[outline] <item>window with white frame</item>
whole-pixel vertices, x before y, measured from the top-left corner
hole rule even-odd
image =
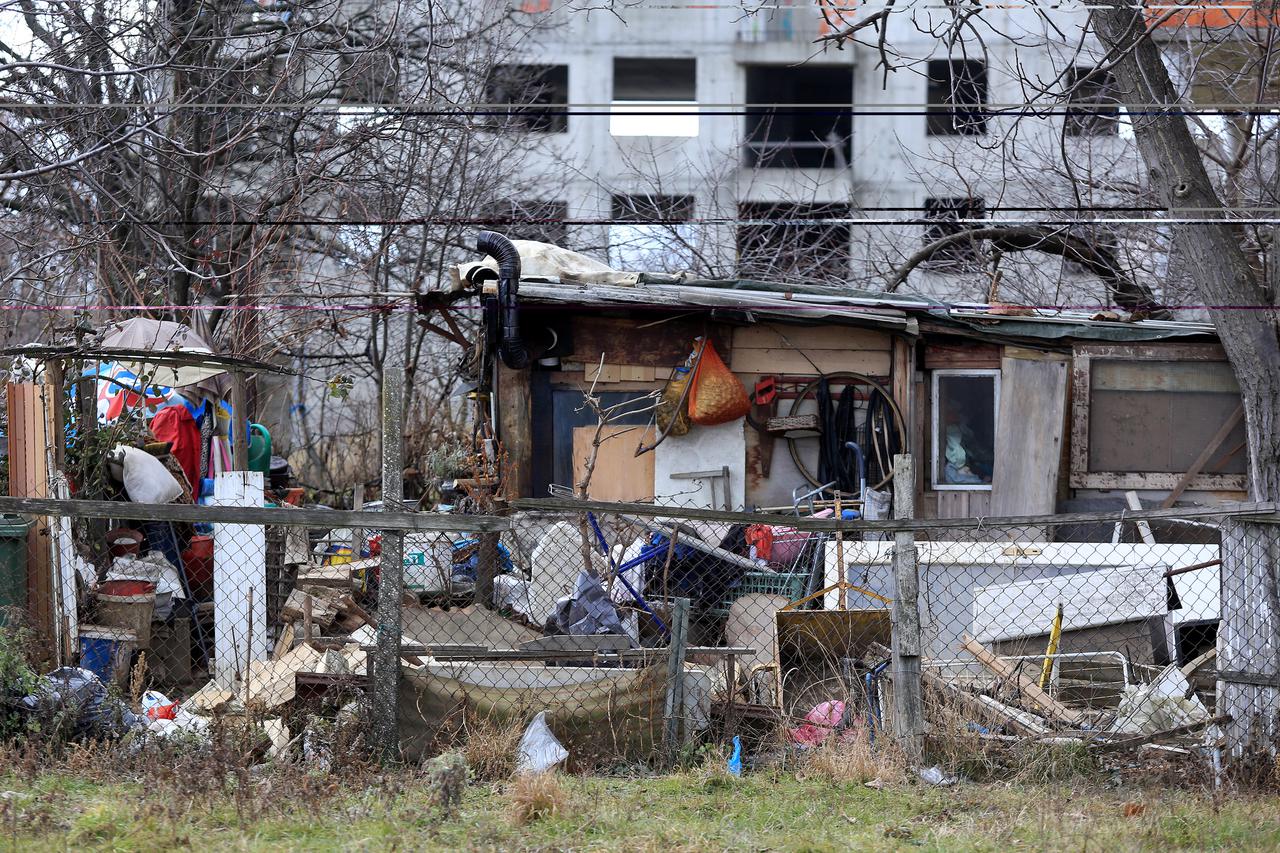
[[[932,446],[931,485],[934,490],[990,490],[992,481],[999,396],[1000,371],[994,370],[943,369],[932,371]]]

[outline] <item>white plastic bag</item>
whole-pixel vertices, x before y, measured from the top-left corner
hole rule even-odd
[[[134,502],[152,504],[168,504],[182,495],[181,486],[160,460],[143,450],[118,444],[114,453],[121,461],[123,471],[122,476],[124,486],[130,500]]]
[[[516,771],[519,773],[530,772],[536,773],[548,771],[568,758],[568,753],[552,732],[546,722],[546,711],[538,713],[525,730],[520,743]]]

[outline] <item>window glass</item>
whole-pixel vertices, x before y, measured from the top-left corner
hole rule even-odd
[[[696,99],[696,59],[614,58],[614,87],[610,118],[610,133],[614,136],[655,136],[692,137],[698,135],[698,117]]]
[[[696,233],[695,225],[689,222],[694,216],[694,200],[692,196],[638,195],[620,196],[612,198],[612,219],[625,221],[609,225],[609,265],[617,269],[656,272],[679,272],[689,269],[693,264]]]
[[[935,371],[933,427],[934,440],[933,481],[936,488],[990,488],[994,461],[996,415],[998,396],[998,373],[994,371]]]

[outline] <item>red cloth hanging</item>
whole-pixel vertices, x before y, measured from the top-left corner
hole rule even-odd
[[[156,439],[170,443],[170,453],[177,460],[191,487],[194,494],[198,494],[200,478],[201,436],[200,429],[185,405],[172,405],[163,408],[152,418],[150,428]]]

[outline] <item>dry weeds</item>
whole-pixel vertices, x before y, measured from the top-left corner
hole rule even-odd
[[[465,739],[461,749],[474,779],[481,782],[498,782],[508,780],[515,770],[523,728],[518,721],[497,721],[485,715],[469,718],[465,725]]]
[[[518,826],[524,826],[535,821],[565,813],[568,807],[568,794],[555,771],[538,773],[522,773],[513,780],[508,789],[510,815],[513,823]]]
[[[908,778],[906,757],[888,737],[880,738],[874,745],[864,731],[842,737],[833,735],[822,744],[802,755],[796,774],[798,780],[817,780],[844,783],[861,783],[876,782],[883,785],[900,784]]]

